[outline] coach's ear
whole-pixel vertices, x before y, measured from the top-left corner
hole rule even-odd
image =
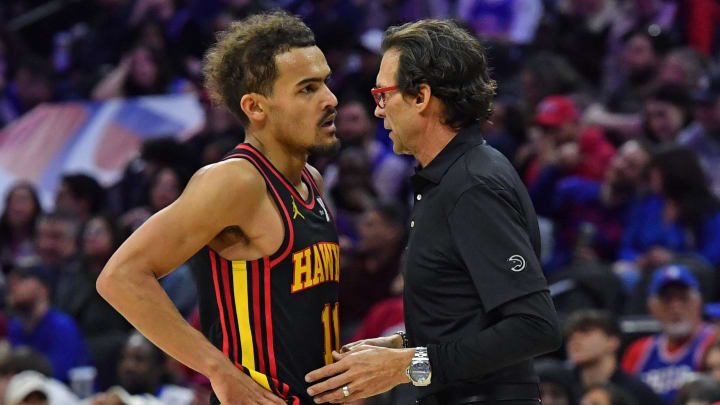
[[[261,122],[265,120],[266,114],[263,108],[263,105],[266,100],[265,97],[257,93],[249,93],[242,96],[240,103],[241,108],[248,118],[250,122]]]
[[[424,83],[420,84],[418,93],[414,99],[414,106],[418,111],[422,113],[424,111],[429,107],[431,99],[432,93],[430,86]]]

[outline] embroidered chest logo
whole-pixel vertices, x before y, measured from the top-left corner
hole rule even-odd
[[[525,259],[522,256],[518,255],[513,255],[506,260],[514,265],[509,269],[515,272],[519,272],[525,269],[526,263]]]
[[[298,216],[299,216],[303,219],[305,219],[304,215],[300,212],[296,204],[294,197],[291,197],[292,201],[293,213],[293,219],[294,219]]]

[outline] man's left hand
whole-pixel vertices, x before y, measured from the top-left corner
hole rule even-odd
[[[392,349],[381,347],[363,345],[352,348],[351,352],[343,353],[332,352],[336,362],[306,374],[306,381],[310,383],[329,378],[308,388],[308,394],[314,397],[315,403],[344,403],[376,395],[385,392],[402,383],[411,382],[404,371],[410,364],[415,352],[415,348],[405,349]],[[345,397],[342,387],[347,386],[350,395]]]

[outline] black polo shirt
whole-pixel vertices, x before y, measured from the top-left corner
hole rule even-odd
[[[505,324],[511,329],[481,333],[500,322],[508,312],[499,308],[522,297],[533,297],[534,301],[522,301],[519,311],[547,321],[552,334],[557,322],[539,261],[540,239],[536,215],[526,189],[510,162],[500,153],[485,143],[478,126],[459,131],[451,141],[426,167],[417,170],[412,179],[415,193],[404,271],[405,281],[404,301],[406,326],[411,346],[427,346],[433,372],[432,385],[421,390],[421,396],[444,390],[450,385],[473,383],[481,384],[538,382],[528,358],[498,370],[491,365],[478,363],[476,368],[473,361],[482,362],[494,357],[486,355],[489,351],[517,350],[512,347],[502,347],[503,337],[493,336],[502,333],[516,334],[513,329],[524,324]],[[499,347],[474,347],[482,342],[494,344]],[[512,352],[503,358],[513,363]],[[521,340],[514,344],[521,346],[525,343]],[[483,370],[494,370],[485,375]],[[516,332],[521,336],[525,331],[521,330]],[[480,335],[482,340],[472,340]],[[527,340],[528,347],[534,344]]]

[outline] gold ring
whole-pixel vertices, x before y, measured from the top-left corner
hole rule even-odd
[[[343,386],[342,389],[343,394],[345,397],[349,397],[350,396],[350,392],[348,386],[346,385],[347,386]]]

